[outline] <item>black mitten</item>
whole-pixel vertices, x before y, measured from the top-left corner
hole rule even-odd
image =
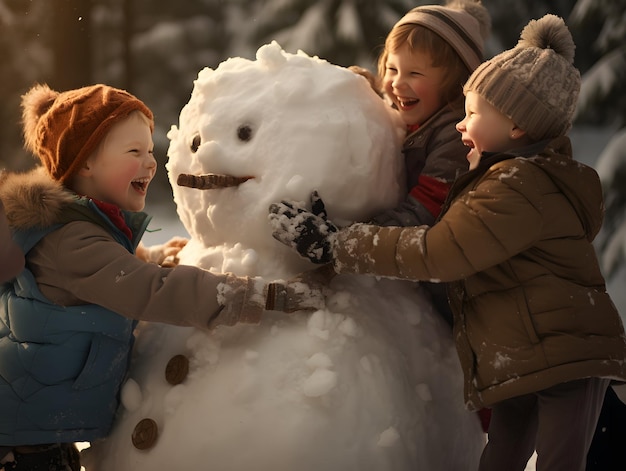
[[[284,200],[277,204],[271,204],[269,218],[273,231],[272,235],[277,240],[297,250],[300,255],[317,264],[325,264],[333,261],[333,247],[337,228],[327,217],[324,203],[315,190],[311,195],[311,212],[297,202]]]

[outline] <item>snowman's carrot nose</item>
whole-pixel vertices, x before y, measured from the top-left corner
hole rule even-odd
[[[180,186],[203,190],[210,189],[228,188],[237,186],[254,177],[238,177],[230,175],[214,174],[197,175],[189,174],[178,174],[177,183]]]

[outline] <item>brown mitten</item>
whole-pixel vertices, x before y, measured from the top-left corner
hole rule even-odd
[[[324,292],[335,273],[331,263],[303,273],[293,278],[286,281],[279,280],[272,282],[268,286],[265,309],[272,310],[287,312],[292,312],[300,310],[317,310],[325,307],[325,301]]]
[[[259,324],[264,310],[275,310],[289,313],[300,310],[314,311],[325,307],[324,290],[335,274],[331,263],[312,270],[308,271],[286,281],[278,280],[268,284],[260,277],[251,278],[228,275],[225,283],[218,284],[218,303],[224,307],[209,321],[208,328],[212,329],[220,325],[232,326],[239,323]]]
[[[260,278],[238,277],[229,274],[225,283],[220,283],[217,288],[218,292],[218,302],[224,307],[209,322],[208,328],[212,329],[220,325],[232,326],[240,322],[258,324],[260,320],[265,307],[265,297],[266,283]]]

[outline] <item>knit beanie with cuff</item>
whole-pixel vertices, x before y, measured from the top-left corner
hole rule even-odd
[[[116,124],[126,118],[134,111],[141,111],[149,119],[151,131],[153,131],[153,114],[145,104],[128,92],[105,85],[98,84],[60,93],[51,89],[46,85],[36,85],[22,96],[22,114],[25,143],[25,147],[39,158],[50,176],[55,180],[64,184],[78,171],[89,156],[95,151],[110,129]]]
[[[464,87],[464,93],[475,92],[508,117],[534,141],[558,137],[567,134],[571,126],[581,85],[580,72],[573,66],[575,46],[571,34],[562,18],[549,14],[538,20],[531,20],[521,33],[519,42],[514,48],[503,52],[482,64],[471,75]]]

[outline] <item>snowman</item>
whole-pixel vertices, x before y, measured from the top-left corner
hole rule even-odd
[[[220,327],[209,333],[194,329],[156,324],[140,324],[129,377],[121,391],[122,407],[110,437],[87,450],[88,469],[141,471],[168,470],[355,471],[472,470],[485,443],[477,416],[463,409],[461,373],[449,330],[415,283],[363,276],[339,275],[327,281],[324,309],[290,313],[265,311],[260,324]],[[375,94],[364,77],[305,53],[289,54],[275,42],[260,47],[254,61],[236,57],[199,73],[190,99],[180,113],[179,125],[169,131],[168,171],[179,216],[191,239],[179,255],[180,263],[267,280],[288,279],[315,267],[272,238],[267,216],[269,204],[284,199],[307,200],[312,190],[322,193],[330,220],[345,223],[364,221],[398,202],[403,192],[400,147],[403,130],[398,116]]]

